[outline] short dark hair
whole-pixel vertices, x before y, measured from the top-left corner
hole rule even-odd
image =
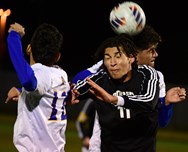
[[[134,42],[136,46],[137,50],[141,51],[147,49],[153,45],[158,44],[156,43],[160,44],[162,41],[162,39],[159,33],[156,32],[154,28],[149,25],[146,25],[142,31],[138,35],[134,36]]]
[[[56,61],[57,54],[61,51],[63,40],[63,36],[56,27],[50,24],[46,23],[42,23],[35,31],[31,39],[30,43],[33,57],[36,63],[40,63],[49,66],[53,65]]]

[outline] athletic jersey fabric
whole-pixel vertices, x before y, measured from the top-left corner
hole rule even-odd
[[[17,117],[14,127],[14,137],[13,142],[18,151],[23,152],[64,152],[65,142],[65,132],[67,124],[67,118],[64,99],[65,99],[70,88],[68,81],[68,77],[66,72],[58,66],[48,67],[41,64],[37,63],[31,66],[26,61],[23,56],[21,44],[21,38],[17,32],[11,31],[8,36],[7,42],[8,40],[9,53],[13,64],[23,87],[22,92],[19,98],[18,104]]]
[[[97,112],[96,111],[95,117],[93,129],[93,131],[92,135],[90,139],[89,152],[101,152],[100,148],[101,142],[100,138],[101,132],[101,130],[98,118]]]
[[[173,112],[173,108],[172,104],[169,104],[167,107],[165,104],[166,88],[166,84],[165,83],[163,74],[159,71],[157,70],[159,77],[159,85],[160,89],[159,94],[159,101],[161,104],[161,106],[159,110],[158,117],[159,127],[164,127],[168,125],[172,117]],[[102,60],[100,61],[89,68],[80,72],[76,74],[72,81],[72,83],[77,83],[79,81],[84,79],[90,75],[96,73],[100,68],[103,63]]]
[[[159,127],[162,127],[160,128],[167,126],[169,123],[172,117],[173,112],[172,109],[173,109],[172,104],[170,104],[166,106],[165,103],[166,89],[166,85],[165,83],[163,74],[159,71],[157,71],[159,76],[159,85],[160,89],[159,96],[159,102],[161,103],[161,107],[159,109],[158,117]]]
[[[160,90],[159,97],[161,105],[161,107],[159,109],[158,115],[158,119],[159,127],[165,127],[169,122],[172,116],[172,104],[171,104],[167,106],[165,105],[164,101],[166,94],[166,87],[164,82],[164,78],[163,74],[159,71],[157,71],[159,76],[159,86]],[[100,150],[101,140],[100,142],[101,129],[100,127],[97,112],[96,114],[94,124],[93,131],[92,135],[90,139],[89,152],[98,152],[102,151]]]
[[[156,135],[158,124],[158,114],[159,84],[159,80],[157,72],[153,68],[143,65],[145,66],[139,66],[139,68],[133,70],[133,75],[132,79],[127,82],[123,83],[119,83],[110,79],[106,72],[102,70],[90,76],[89,77],[98,84],[111,94],[118,96],[124,97],[124,106],[119,106],[104,102],[97,99],[95,101],[95,105],[98,115],[101,132],[101,152],[122,152],[126,151],[135,152],[156,152]],[[90,87],[85,80],[78,82],[75,88],[77,88],[80,93],[79,100],[90,95],[88,90]]]

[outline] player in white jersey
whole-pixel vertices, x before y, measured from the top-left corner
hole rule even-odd
[[[10,57],[14,67],[19,79],[22,86],[22,90],[18,100],[18,104],[17,117],[14,127],[14,137],[13,141],[15,146],[19,152],[64,152],[65,144],[65,132],[67,124],[67,118],[65,106],[65,99],[70,88],[68,81],[68,77],[66,72],[61,68],[55,64],[59,59],[61,55],[60,51],[62,47],[63,37],[56,27],[52,25],[45,23],[41,24],[35,31],[33,35],[29,46],[26,53],[30,55],[30,66],[26,61],[23,56],[21,38],[25,33],[24,28],[20,24],[16,23],[10,26],[9,31],[7,42],[8,42],[8,49]]]

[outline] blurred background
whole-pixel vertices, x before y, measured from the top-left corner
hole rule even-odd
[[[7,0],[0,0],[0,17],[1,21],[0,28],[0,109],[0,152],[15,152],[12,140],[13,127],[17,111],[17,103],[4,103],[9,89],[13,86],[20,87],[20,85],[7,52],[6,38],[9,25],[15,22],[22,24],[25,28],[26,35],[22,38],[23,42],[23,48],[25,49],[30,40],[32,34],[37,26],[45,21],[56,26],[63,33],[64,39],[64,43],[61,62],[57,63],[66,70],[71,81],[72,76],[81,70],[91,66],[93,63],[92,56],[101,41],[110,36],[115,35],[110,26],[109,21],[109,14],[112,8],[119,3],[123,2],[123,0],[105,0],[85,1],[81,0],[77,1],[41,0],[19,0],[15,1]],[[155,28],[157,32],[161,34],[163,39],[163,43],[158,49],[159,56],[156,61],[156,69],[160,70],[164,75],[167,86],[167,89],[173,86],[178,86],[185,87],[188,91],[188,60],[186,56],[188,48],[186,35],[188,35],[186,18],[187,20],[187,9],[185,1],[165,1],[165,5],[163,0],[132,0],[142,7],[146,15],[146,23],[151,25]],[[175,152],[177,147],[179,152],[188,151],[188,122],[187,118],[188,112],[188,101],[186,100],[173,106],[173,116],[168,127],[160,129],[158,136],[158,152],[168,151]],[[74,122],[82,106],[82,102],[77,105],[67,106],[69,124],[68,122],[67,137],[67,152],[80,152],[81,142],[76,132]],[[10,9],[11,12],[5,19],[2,14]]]

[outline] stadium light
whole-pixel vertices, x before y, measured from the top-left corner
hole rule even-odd
[[[5,43],[3,38],[4,38],[5,29],[6,25],[7,15],[8,17],[11,13],[11,11],[12,10],[8,9],[5,11],[2,9],[0,9],[0,57],[3,55],[4,51]]]

